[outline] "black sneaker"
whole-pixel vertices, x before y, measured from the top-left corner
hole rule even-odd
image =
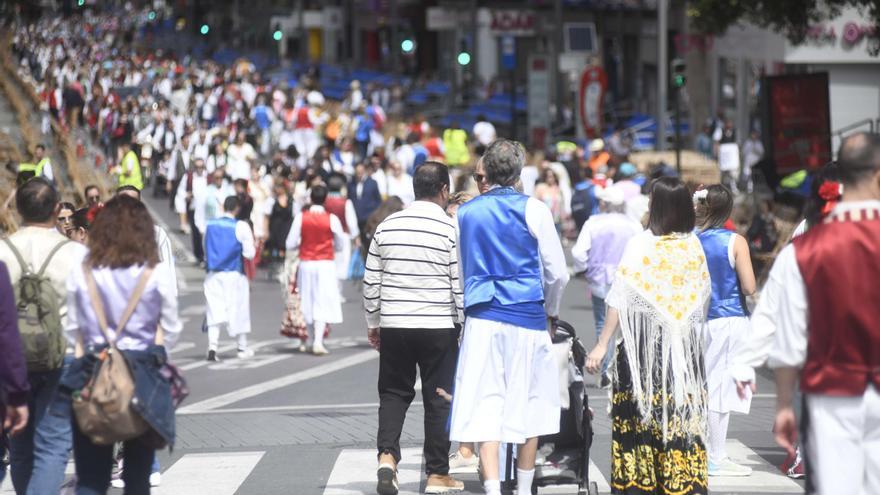
[[[395,470],[387,466],[382,466],[377,471],[377,477],[378,481],[376,490],[379,495],[398,495],[398,482]]]
[[[220,362],[220,359],[217,355],[216,351],[214,350],[209,350],[207,354],[207,356],[206,360],[212,362]]]

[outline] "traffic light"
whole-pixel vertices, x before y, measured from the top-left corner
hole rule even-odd
[[[672,86],[678,89],[683,88],[686,84],[686,65],[684,60],[676,58],[671,61],[672,73]]]
[[[469,64],[471,60],[471,56],[467,51],[463,51],[459,53],[457,57],[457,61],[460,65],[465,66]]]
[[[77,0],[77,6],[80,7],[84,6],[85,2],[85,0]]]
[[[401,41],[401,49],[404,54],[412,54],[415,50],[416,45],[414,40],[410,39],[411,38],[407,38]]]
[[[275,41],[281,41],[283,37],[283,33],[279,24],[276,23],[274,27],[273,33],[272,36]]]
[[[150,21],[154,21],[156,18],[156,12],[154,11],[150,11],[148,14],[148,20]]]
[[[207,24],[202,24],[200,28],[200,31],[201,35],[206,35],[209,33],[210,29],[209,25]]]

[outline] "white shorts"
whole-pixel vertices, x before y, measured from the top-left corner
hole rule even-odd
[[[495,441],[520,444],[530,438],[557,433],[560,426],[560,400],[557,364],[553,354],[550,336],[546,331],[532,330],[498,322],[473,318],[467,318],[455,380],[450,439],[461,442],[478,442]]]

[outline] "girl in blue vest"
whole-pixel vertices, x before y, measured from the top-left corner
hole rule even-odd
[[[711,280],[712,291],[707,319],[705,351],[704,355],[708,389],[708,438],[709,476],[747,476],[752,473],[750,468],[735,463],[728,459],[725,448],[730,412],[749,413],[751,396],[740,397],[730,370],[737,348],[750,332],[748,313],[743,297],[756,293],[756,283],[747,242],[745,238],[723,227],[733,210],[733,197],[731,191],[722,185],[713,185],[694,194],[699,238],[705,253]]]

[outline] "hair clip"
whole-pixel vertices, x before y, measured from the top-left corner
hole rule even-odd
[[[698,190],[693,193],[693,202],[696,203],[706,200],[708,195],[708,189],[700,189],[702,190]]]
[[[825,181],[820,187],[818,191],[819,196],[825,203],[821,211],[823,217],[828,215],[835,207],[842,196],[844,187],[842,183],[835,181]]]

